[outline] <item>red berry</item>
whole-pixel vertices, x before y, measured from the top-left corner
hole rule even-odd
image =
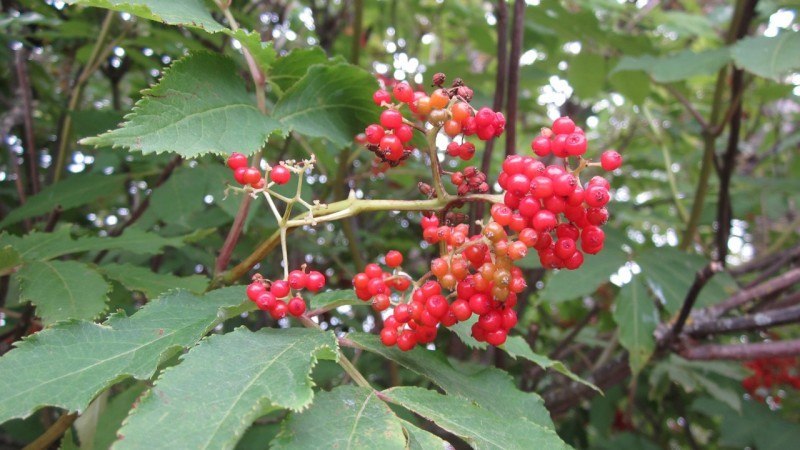
[[[441,285],[434,281],[427,281],[420,289],[420,290],[425,298],[428,298],[432,296],[441,294]]]
[[[373,278],[369,281],[367,291],[373,296],[387,292],[387,287],[383,279],[379,278]]]
[[[610,199],[609,191],[604,186],[598,185],[590,185],[585,191],[585,198],[584,200],[588,206],[595,208],[599,208],[605,206]]]
[[[386,346],[394,346],[397,342],[398,338],[398,334],[396,329],[390,328],[385,328],[381,330],[380,335],[381,342]]]
[[[552,212],[548,210],[539,210],[534,216],[531,222],[534,229],[538,232],[545,232],[550,230],[554,228],[557,224],[557,220],[556,215]]]
[[[433,316],[440,319],[448,312],[449,305],[444,297],[440,295],[434,295],[427,299],[425,307],[428,312]]]
[[[458,321],[464,321],[468,319],[472,314],[472,312],[467,301],[461,298],[459,298],[453,302],[450,306],[450,310],[454,315]]]
[[[565,116],[566,117],[561,117],[555,120],[551,128],[554,134],[570,134],[574,132],[575,128],[575,124],[570,118]]]
[[[321,272],[317,271],[310,271],[307,276],[306,284],[306,288],[312,292],[316,292],[322,289],[326,282],[325,276]]]
[[[414,348],[417,343],[416,333],[410,330],[404,330],[398,337],[396,343],[398,348],[402,351],[408,351]]]
[[[492,310],[485,314],[480,316],[477,322],[478,324],[484,331],[489,332],[495,331],[501,328],[503,320],[501,315],[497,310]]]
[[[283,298],[287,296],[290,292],[290,288],[289,283],[285,280],[277,280],[272,282],[271,286],[270,291],[276,298]]]
[[[247,157],[243,154],[235,152],[229,156],[227,160],[227,164],[230,169],[235,170],[242,167],[247,167],[248,163]]]
[[[492,345],[497,346],[502,345],[506,341],[507,333],[504,329],[500,329],[495,331],[486,333],[485,338],[486,342]]]
[[[374,263],[370,263],[365,266],[364,273],[370,278],[382,278],[383,274],[383,271],[380,266]]]
[[[365,134],[367,142],[375,145],[379,144],[381,139],[385,135],[385,130],[380,125],[376,124],[370,124],[365,130]]]
[[[244,184],[254,184],[258,183],[261,178],[261,172],[257,169],[253,167],[249,167],[244,170],[243,178]]]
[[[292,289],[299,290],[306,288],[307,278],[306,273],[300,270],[294,270],[289,273],[288,277],[288,281],[289,285]]]
[[[286,302],[278,300],[273,307],[269,312],[271,317],[276,320],[281,319],[285,317],[288,311],[288,307]]]
[[[531,187],[531,182],[524,174],[518,173],[509,177],[506,182],[508,191],[515,195],[519,197],[525,196],[529,191]]]
[[[569,238],[564,238],[558,240],[555,245],[554,252],[557,257],[563,260],[568,260],[577,251],[576,244],[574,240]]]
[[[408,304],[400,304],[395,307],[393,314],[396,320],[400,323],[405,323],[411,320],[411,313],[410,308]]]
[[[534,152],[537,156],[544,157],[551,153],[551,144],[550,139],[544,136],[538,136],[531,142],[531,147]]]
[[[246,173],[248,169],[248,167],[240,167],[234,170],[234,179],[240,184],[247,184],[244,178]]]
[[[587,141],[585,135],[580,133],[572,133],[566,138],[565,144],[566,152],[571,156],[578,156],[582,155],[586,152],[587,146]]]
[[[380,121],[381,125],[385,128],[392,129],[399,127],[402,123],[402,114],[398,110],[392,109],[387,109],[382,112],[380,117]]]
[[[495,126],[489,125],[487,126],[478,128],[476,133],[479,139],[485,141],[495,137],[495,131],[496,133]]]
[[[373,95],[373,100],[376,105],[380,106],[384,103],[391,103],[391,99],[390,94],[386,91],[382,89],[376,91]]]
[[[402,143],[406,143],[412,140],[413,136],[413,129],[409,125],[403,124],[394,130],[394,135],[398,137]]]
[[[395,85],[393,89],[393,94],[396,100],[405,103],[410,103],[414,98],[414,92],[410,85],[406,82],[402,82]]]
[[[290,170],[282,164],[280,164],[273,167],[270,172],[270,180],[279,185],[285,184],[290,180],[291,174]]]
[[[256,302],[260,295],[266,292],[264,285],[259,282],[254,282],[247,286],[246,292],[247,296],[251,301]]]
[[[372,306],[374,310],[379,312],[387,309],[390,305],[390,299],[388,295],[382,294],[378,294],[373,298],[372,302]]]
[[[561,158],[565,158],[569,155],[566,148],[566,143],[568,135],[564,134],[560,134],[555,136],[551,144],[551,149],[554,156]]]
[[[483,294],[476,294],[469,298],[469,306],[472,312],[480,315],[485,314],[491,309],[491,300],[487,295]]]
[[[255,302],[257,306],[260,310],[268,311],[272,309],[275,304],[277,300],[273,294],[269,292],[265,292],[259,296]]]
[[[495,121],[496,117],[494,111],[487,107],[483,107],[476,113],[475,117],[475,121],[478,128],[484,128],[493,125]],[[492,130],[492,135],[494,132]]]
[[[617,152],[612,150],[608,150],[602,153],[600,160],[602,168],[607,171],[612,171],[620,167],[622,163],[622,159],[621,155]]]
[[[402,264],[403,260],[403,256],[400,252],[395,250],[392,250],[387,253],[385,257],[386,263],[389,267],[398,267]]]
[[[294,297],[289,301],[287,309],[289,314],[295,317],[301,316],[306,310],[306,303],[302,298],[298,297]]]

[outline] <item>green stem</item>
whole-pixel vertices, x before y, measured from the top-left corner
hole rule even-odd
[[[686,222],[690,219],[688,213],[681,202],[674,173],[671,168],[672,164],[670,151],[659,128],[655,126],[654,119],[648,107],[644,104],[643,111],[648,123],[658,142],[661,149],[665,164],[665,168],[667,175],[673,200],[682,221]]]

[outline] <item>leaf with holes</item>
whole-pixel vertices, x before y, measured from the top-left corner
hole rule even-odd
[[[505,414],[489,410],[460,397],[440,394],[434,391],[416,387],[396,387],[383,392],[388,400],[404,407],[432,421],[444,429],[464,438],[476,449],[505,449],[518,448],[543,450],[554,449],[569,449],[568,445],[562,441],[555,431],[524,420],[519,420],[511,414]]]
[[[224,335],[213,335],[183,356],[180,364],[165,371],[148,394],[128,418],[119,433],[122,438],[114,448],[119,449],[151,449],[153,436],[158,436],[160,445],[173,448],[214,449],[232,448],[254,420],[275,407],[287,408],[297,411],[309,406],[313,397],[312,384],[309,374],[319,357],[335,360],[337,347],[336,339],[332,332],[301,328],[279,329],[263,329],[255,333],[243,327]]]
[[[61,323],[32,335],[17,343],[17,347],[0,359],[0,423],[15,418],[24,418],[43,406],[53,406],[72,411],[82,411],[98,393],[119,381],[130,377],[145,380],[151,377],[160,363],[183,348],[194,344],[218,323],[241,312],[245,291],[244,286],[217,290],[200,297],[181,291],[171,293],[150,302],[130,317],[114,314],[102,325],[85,321]]]
[[[353,137],[364,129],[378,114],[378,109],[372,101],[371,97],[377,85],[374,77],[362,69],[348,64],[341,63],[333,65],[317,65],[310,67],[305,75],[286,92],[275,106],[274,115],[288,129],[293,130],[305,135],[327,139],[341,147],[353,142]]]
[[[379,399],[376,391],[367,388],[352,386],[339,386],[328,392],[318,393],[311,407],[301,413],[293,413],[284,421],[281,433],[271,442],[270,449],[305,449],[319,447],[322,438],[327,448],[344,449],[358,449],[373,448],[402,450],[406,448],[406,442],[400,420],[392,411],[385,402]]]
[[[278,122],[259,111],[251,94],[247,92],[244,80],[238,75],[235,63],[229,58],[205,52],[197,52],[178,60],[166,71],[158,84],[143,92],[144,97],[138,101],[120,128],[95,137],[82,139],[81,143],[88,145],[122,147],[146,153],[174,152],[186,157],[196,157],[205,153],[228,154],[235,151],[249,154],[259,150],[270,134],[280,128]]]
[[[66,0],[66,3],[73,5],[83,5],[104,8],[122,12],[126,12],[146,19],[165,23],[171,25],[179,25],[203,29],[209,32],[216,32],[225,29],[222,25],[215,21],[201,0],[171,0],[167,1],[161,0]]]
[[[106,309],[107,294],[111,287],[96,271],[85,264],[74,261],[38,261],[25,264],[16,275],[20,283],[20,303],[29,301],[35,305],[37,314],[47,324],[70,319],[94,319]]]

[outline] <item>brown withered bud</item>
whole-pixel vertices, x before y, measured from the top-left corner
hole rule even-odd
[[[462,184],[458,186],[457,193],[459,195],[466,195],[470,190],[470,188],[468,184]]]
[[[472,89],[466,86],[459,86],[456,92],[458,96],[462,97],[465,101],[469,102],[472,100],[474,93]]]
[[[458,87],[463,86],[465,85],[463,79],[459,77],[458,77],[453,80],[452,87]]]
[[[475,174],[479,172],[475,166],[469,166],[464,169],[463,173],[465,177],[469,178],[475,175]]]
[[[433,80],[432,78],[433,83],[432,86],[441,87],[444,83],[446,79],[446,75],[444,73],[438,72],[433,75]]]
[[[485,193],[489,191],[489,185],[483,181],[478,188],[478,192],[483,193]]]
[[[425,196],[430,197],[433,195],[433,191],[432,187],[428,184],[423,182],[419,182],[418,184],[418,188],[421,194]]]

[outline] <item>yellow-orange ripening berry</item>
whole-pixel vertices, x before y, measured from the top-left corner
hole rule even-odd
[[[458,102],[453,105],[450,110],[452,119],[460,123],[472,115],[472,108],[467,103],[463,102]]]
[[[443,128],[446,134],[451,137],[454,137],[461,133],[461,123],[455,120],[447,120],[444,124]]]
[[[430,97],[431,106],[434,108],[439,109],[446,107],[450,100],[449,96],[445,90],[441,89],[438,89],[432,93]]]
[[[435,258],[431,263],[431,271],[437,278],[441,278],[449,272],[449,265],[445,259],[441,258]]]
[[[427,116],[432,111],[431,100],[427,95],[416,100],[416,109],[418,114],[423,116]]]

